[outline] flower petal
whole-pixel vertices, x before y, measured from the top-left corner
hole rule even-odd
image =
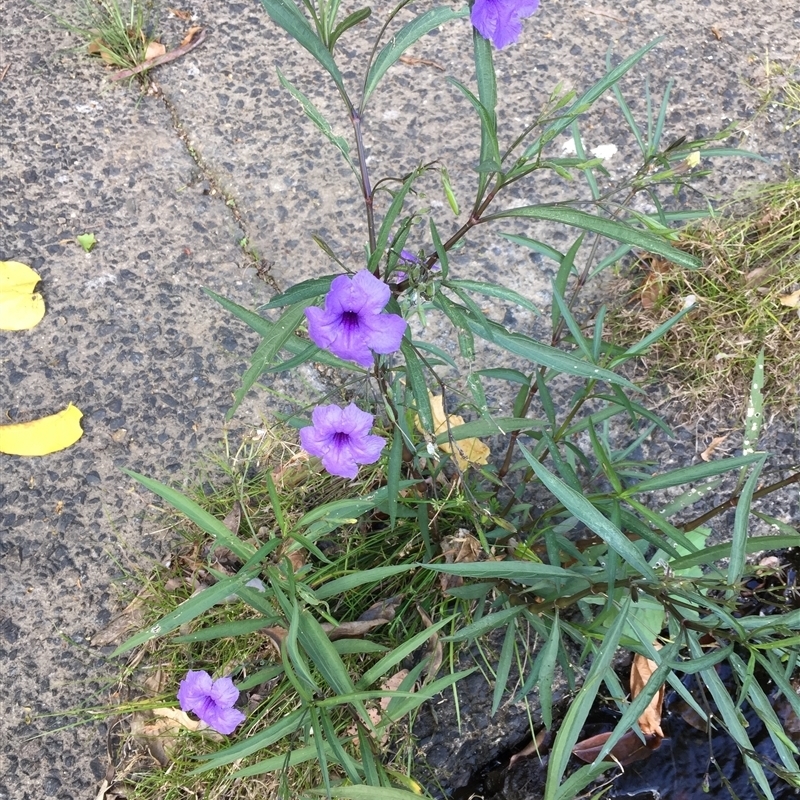
[[[369,313],[376,314],[380,313],[388,303],[391,295],[391,291],[388,285],[373,275],[365,269],[356,273],[352,280],[352,290],[354,296],[358,295],[360,301],[358,309],[359,313],[365,314]]]
[[[343,409],[336,409],[341,411],[341,415],[339,423],[338,431],[346,433],[352,437],[363,437],[369,433],[374,423],[374,415],[363,411],[353,403],[351,403]]]
[[[349,445],[350,449],[350,454],[356,464],[372,464],[379,460],[381,454],[386,444],[386,440],[382,437],[375,435],[368,435],[358,438],[352,437]]]
[[[209,727],[222,734],[229,734],[233,732],[235,728],[245,720],[245,715],[237,709],[226,707],[221,707],[211,704],[202,718],[208,725]]]
[[[332,447],[322,458],[322,462],[323,466],[330,474],[346,478],[353,479],[357,476],[358,466],[352,456],[351,450],[349,446]]]
[[[183,711],[192,711],[196,713],[203,707],[211,692],[213,683],[210,675],[204,671],[189,671],[180,684],[177,698]]]
[[[338,328],[340,324],[340,316],[314,306],[305,308],[305,313],[308,323],[309,337],[318,347],[327,349],[331,343],[335,341],[338,334]]]
[[[407,326],[406,321],[398,315],[392,314],[381,314],[365,317],[362,321],[362,327],[364,331],[364,338],[368,347],[375,352],[382,354],[392,353],[398,350]]]
[[[238,699],[239,695],[239,691],[235,686],[230,677],[221,677],[213,682],[213,685],[209,694],[218,707],[232,707]]]

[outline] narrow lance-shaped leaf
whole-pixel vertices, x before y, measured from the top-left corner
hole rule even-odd
[[[261,0],[268,15],[314,57],[331,76],[343,95],[346,95],[342,75],[331,54],[304,17],[292,0]]]
[[[523,455],[541,481],[571,513],[605,541],[611,547],[629,564],[645,577],[655,580],[656,574],[637,547],[614,525],[583,496],[551,473],[524,448],[520,446]]]
[[[382,49],[370,69],[365,81],[364,92],[360,107],[362,113],[371,95],[386,72],[403,54],[412,44],[434,29],[449,21],[467,16],[470,10],[466,7],[456,11],[443,7],[437,7],[418,16],[398,31]]]
[[[359,174],[351,158],[349,144],[343,137],[335,135],[330,125],[310,99],[293,85],[283,74],[279,68],[278,74],[281,85],[289,91],[301,105],[305,113],[323,134],[341,153],[355,175],[359,178]]]
[[[543,204],[509,209],[482,218],[483,222],[507,218],[526,218],[558,222],[584,230],[592,231],[608,238],[640,248],[661,256],[678,265],[691,270],[698,269],[701,265],[700,260],[669,245],[664,238],[648,233],[621,222],[590,214],[584,211],[564,206]]]

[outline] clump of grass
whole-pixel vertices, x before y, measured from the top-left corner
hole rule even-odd
[[[690,412],[713,409],[725,401],[743,405],[749,394],[749,384],[759,350],[765,349],[765,400],[779,413],[795,409],[799,398],[797,376],[800,372],[800,309],[784,304],[792,299],[787,296],[800,287],[800,180],[793,179],[765,187],[746,199],[735,201],[718,215],[683,230],[679,246],[702,258],[703,268],[692,272],[660,260],[644,261],[630,274],[626,301],[608,317],[614,340],[622,345],[633,344],[675,314],[691,295],[695,297],[695,309],[684,318],[642,358],[652,378],[669,387],[671,395],[688,404]]]
[[[784,109],[792,116],[797,118],[790,120],[787,126],[787,131],[800,123],[800,64],[795,60],[789,63],[773,60],[767,52],[763,62],[759,62],[758,73],[756,79],[756,87],[761,96],[761,111],[770,106],[776,106]]]
[[[108,64],[123,69],[132,68],[146,60],[147,47],[156,40],[151,24],[149,6],[141,0],[83,0],[73,19],[57,17],[59,24],[86,41],[88,52],[101,58]]]
[[[137,720],[150,719],[154,708],[177,708],[176,690],[189,669],[205,669],[217,675],[231,675],[248,700],[247,717],[259,720],[249,733],[256,736],[297,709],[295,686],[285,675],[276,643],[263,628],[243,634],[241,626],[264,617],[233,596],[180,628],[177,636],[155,640],[136,653],[125,672],[135,698],[123,708],[121,729],[130,732],[117,755],[115,788],[123,788],[128,800],[169,800],[193,796],[231,800],[250,800],[257,797],[296,798],[307,788],[322,785],[324,777],[320,762],[308,761],[244,779],[231,776],[254,762],[286,752],[284,743],[267,746],[231,764],[195,775],[199,757],[219,750],[220,741],[177,729],[160,738],[168,745],[166,762],[137,729]],[[284,525],[320,505],[342,497],[344,482],[321,470],[291,442],[293,434],[273,428],[255,434],[236,452],[227,452],[217,460],[218,476],[193,489],[192,499],[231,528],[243,540],[258,541],[281,533],[266,474],[280,493],[280,515]],[[342,658],[352,676],[363,673],[386,652],[426,628],[425,614],[438,620],[458,610],[462,619],[470,620],[469,603],[445,596],[434,573],[425,570],[384,580],[377,586],[365,586],[328,600],[318,611],[323,620],[339,623],[356,620],[376,603],[396,596],[397,609],[393,622],[369,631],[367,646],[355,652],[342,651]],[[273,557],[276,562],[290,560],[298,579],[307,578],[311,567],[304,564],[305,558],[319,562],[313,567],[314,583],[386,564],[414,563],[424,558],[426,543],[415,518],[400,518],[392,529],[378,515],[338,526],[335,537],[317,542],[316,556],[286,540]],[[169,526],[179,537],[170,556],[143,580],[141,627],[147,628],[216,579],[240,567],[232,553],[213,546],[208,536],[180,515]],[[380,758],[399,783],[417,787],[408,773],[416,758],[408,724],[394,726]],[[456,487],[444,487],[440,499],[432,502],[436,537],[452,535],[462,525],[470,507]],[[337,735],[351,740],[348,749],[356,760],[364,743],[358,741],[352,716],[344,708],[332,711]],[[363,468],[356,484],[347,483],[348,494],[367,495],[385,480],[379,468]],[[300,748],[312,741],[312,722],[307,720],[292,747]],[[459,644],[439,643],[440,655],[454,665]],[[232,635],[209,635],[227,624]],[[329,765],[333,778],[346,778]]]

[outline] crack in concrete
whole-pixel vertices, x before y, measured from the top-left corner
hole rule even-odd
[[[158,97],[162,102],[169,115],[173,129],[179,140],[209,186],[209,196],[221,198],[237,225],[242,235],[237,244],[246,261],[246,265],[254,269],[258,278],[267,284],[277,294],[283,292],[270,270],[273,264],[262,258],[250,244],[251,236],[237,200],[231,191],[222,185],[216,174],[197,149],[189,140],[189,135],[175,105],[160,86],[151,77],[146,92],[152,96]]]

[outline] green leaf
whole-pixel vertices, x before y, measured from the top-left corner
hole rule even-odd
[[[438,7],[421,14],[398,31],[382,49],[372,65],[366,77],[363,95],[359,110],[363,112],[371,95],[386,72],[403,54],[409,47],[427,33],[451,20],[466,17],[470,12],[466,7],[456,11],[443,7]]]
[[[493,717],[501,703],[503,695],[508,687],[508,680],[513,661],[517,631],[514,618],[512,619],[507,628],[500,654],[498,660],[495,672],[495,684],[493,692],[492,708],[490,714]]]
[[[414,564],[400,564],[357,571],[345,576],[330,581],[315,589],[315,596],[320,600],[325,600],[335,596],[341,595],[348,591],[363,585],[382,581],[395,576],[416,569]]]
[[[330,52],[319,38],[292,0],[261,0],[263,6],[270,17],[312,55],[331,76],[344,96],[346,93],[341,73]]]
[[[130,470],[122,468],[123,472],[136,480],[149,490],[160,497],[204,531],[213,537],[215,543],[228,549],[244,561],[250,558],[255,552],[255,548],[237,537],[219,520],[214,517],[192,500],[176,490],[159,482]]]
[[[331,787],[329,795],[332,798],[344,798],[348,800],[385,800],[420,800],[420,794],[395,788],[383,787],[378,788],[368,785],[355,785],[351,786],[345,786]],[[325,796],[326,792],[322,789],[313,789],[307,793],[314,795]]]
[[[497,94],[496,76],[493,61],[492,44],[473,28],[473,51],[478,89],[478,106],[473,102],[481,119],[481,142],[479,164],[491,161],[496,163],[491,172],[501,171],[501,159],[497,134],[497,118],[496,114]],[[486,172],[480,172],[476,196],[476,209],[482,200],[490,175]]]
[[[571,125],[575,118],[590,109],[594,102],[604,94],[644,57],[647,53],[661,42],[664,37],[659,37],[622,61],[617,67],[609,72],[579,98],[573,102],[566,111],[549,125],[545,129],[526,149],[523,157],[527,159],[539,155],[545,144],[549,142]]]
[[[343,137],[335,135],[329,123],[309,98],[294,86],[283,74],[278,67],[277,71],[281,85],[290,92],[295,99],[300,103],[306,116],[314,123],[321,132],[341,153],[355,175],[359,177],[358,171],[351,158],[349,143]]]
[[[607,238],[637,247],[658,255],[682,267],[693,270],[700,268],[701,263],[699,259],[668,244],[664,238],[643,231],[625,223],[590,214],[580,210],[560,205],[539,205],[508,209],[482,218],[483,222],[508,218],[523,218],[553,221],[599,234]]]
[[[626,379],[610,371],[582,360],[570,354],[540,343],[529,337],[516,333],[511,333],[502,326],[486,320],[482,325],[476,321],[470,312],[469,317],[470,326],[477,335],[502,347],[509,352],[527,359],[532,362],[551,368],[559,372],[571,374],[586,378],[622,385],[635,391],[642,391]]]
[[[303,648],[311,659],[315,667],[320,673],[330,687],[339,695],[355,693],[355,688],[343,663],[330,640],[316,619],[308,611],[302,611],[299,616],[298,639]]]
[[[740,720],[738,710],[734,704],[729,691],[713,667],[698,672],[700,677],[717,705],[719,712],[719,717],[725,725],[729,733],[742,751],[742,756],[748,769],[755,779],[764,794],[768,800],[773,800],[773,795],[767,778],[760,763],[747,753],[755,751]],[[694,632],[688,631],[687,636],[692,657],[699,658],[703,655],[701,646],[696,640]]]
[[[560,726],[551,750],[544,796],[544,800],[574,800],[574,793],[568,796],[559,790],[565,770],[584,723],[594,703],[595,698],[611,666],[628,613],[630,600],[627,600],[621,607],[615,620],[605,637],[601,646],[597,651],[590,670],[583,685],[571,704]]]
[[[251,328],[264,337],[271,335],[274,327],[274,323],[212,291],[204,287],[203,291],[227,310],[243,321]],[[315,347],[316,351],[313,360],[330,367],[366,374],[366,370],[351,362],[340,359],[324,350]],[[296,336],[289,336],[284,345],[285,349],[296,355],[306,352],[311,345],[309,341]]]
[[[339,275],[329,275],[319,278],[310,279],[296,284],[286,291],[272,298],[269,303],[265,304],[262,308],[267,310],[296,304],[303,301],[312,301],[329,292],[331,283]]]
[[[445,280],[442,285],[449,288],[457,288],[508,301],[516,304],[530,311],[536,315],[541,317],[541,311],[532,303],[520,294],[512,290],[499,285],[483,283],[478,281],[461,279],[457,280]]]
[[[95,247],[97,241],[95,235],[92,233],[87,233],[76,236],[76,241],[87,254]]]
[[[451,427],[449,432],[440,433],[436,439],[436,444],[443,444],[451,440],[458,441],[467,438],[493,436],[499,433],[508,433],[513,431],[541,429],[545,424],[540,420],[517,418],[510,418],[482,419],[469,422]]]
[[[191,771],[188,775],[197,775],[243,758],[269,746],[294,733],[300,729],[307,714],[307,709],[300,708],[279,719],[275,724],[246,738],[231,746],[210,754],[198,754],[197,758],[206,762],[199,767]]]
[[[756,462],[763,458],[763,454],[758,453],[750,455],[718,460],[678,469],[645,480],[623,491],[620,497],[627,497],[649,491],[654,491],[681,485],[700,480],[730,471]]]
[[[429,627],[424,629],[404,642],[396,648],[384,656],[363,674],[356,684],[357,688],[363,689],[371,685],[385,675],[408,656],[427,642],[434,634],[453,621],[454,617],[450,616],[441,620]]]
[[[501,561],[467,562],[452,564],[429,564],[421,565],[427,569],[468,578],[487,579],[500,579],[511,580],[524,584],[544,578],[578,580],[591,584],[591,578],[580,574],[573,570],[538,562],[526,561],[507,560]]]
[[[422,363],[410,342],[405,337],[401,343],[401,351],[405,360],[406,375],[416,403],[417,412],[423,429],[429,433],[433,433],[434,427],[429,394]]]
[[[392,228],[397,218],[402,211],[406,196],[412,187],[414,182],[423,172],[421,166],[409,174],[405,179],[400,189],[394,192],[392,201],[383,218],[379,229],[375,249],[370,255],[368,269],[374,273],[382,260],[390,240]]]
[[[639,550],[619,529],[604,516],[580,493],[576,491],[547,470],[526,448],[520,445],[520,450],[540,480],[561,502],[567,510],[599,536],[627,562],[642,575],[652,580],[656,580],[656,575]]]
[[[767,455],[762,453],[760,461],[756,463],[741,492],[737,501],[731,545],[731,552],[727,575],[727,581],[731,595],[738,595],[740,589],[737,585],[742,575],[744,568],[752,499],[758,483],[759,477],[766,461]]]
[[[234,620],[224,623],[203,628],[192,633],[174,637],[172,641],[177,642],[188,642],[211,641],[216,639],[237,637],[246,635],[278,623],[278,618],[265,618]]]
[[[368,18],[372,14],[371,9],[367,7],[356,11],[347,16],[343,21],[338,24],[331,34],[328,48],[332,51],[338,38],[351,28]]]
[[[224,418],[230,420],[246,395],[260,376],[273,362],[275,358],[305,317],[306,304],[303,302],[289,307],[273,325],[269,335],[264,338],[251,358],[251,364],[242,377],[241,387],[234,392],[234,402]]]
[[[556,611],[547,641],[542,649],[538,686],[542,721],[548,731],[552,728],[552,687],[560,640],[560,632],[558,612]]]

